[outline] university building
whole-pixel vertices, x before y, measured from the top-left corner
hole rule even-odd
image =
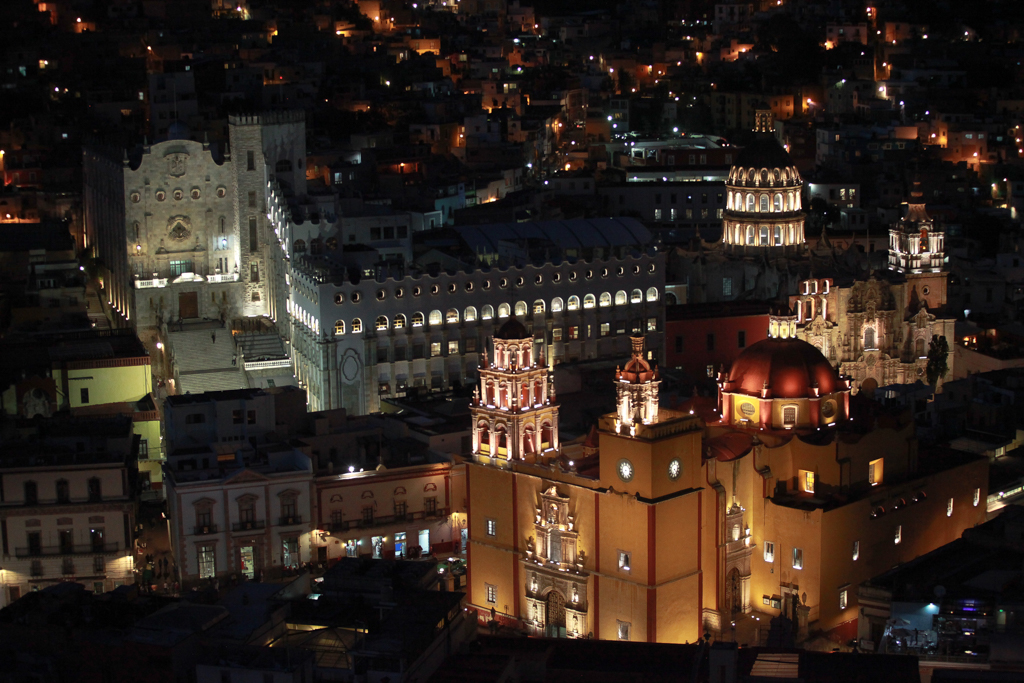
[[[706,629],[720,633],[731,621],[753,613],[789,615],[804,635],[812,628],[856,636],[857,600],[854,586],[885,568],[925,553],[952,540],[984,519],[988,461],[950,452],[919,452],[910,418],[876,414],[867,400],[851,398],[852,378],[840,376],[818,349],[796,337],[795,319],[772,316],[768,338],[750,345],[718,379],[718,399],[694,399],[677,411],[658,406],[660,373],[646,358],[642,338],[632,339],[632,359],[612,376],[617,396],[617,410],[600,418],[596,432],[583,443],[558,447],[556,402],[546,388],[545,373],[518,321],[510,320],[498,332],[473,405],[474,450],[467,462],[469,601],[486,614],[493,608],[537,634],[660,642],[694,642]]]

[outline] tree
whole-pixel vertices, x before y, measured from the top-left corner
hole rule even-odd
[[[933,335],[929,347],[927,358],[927,366],[926,370],[928,382],[931,386],[935,387],[938,381],[944,377],[948,372],[948,359],[949,347],[945,336]]]

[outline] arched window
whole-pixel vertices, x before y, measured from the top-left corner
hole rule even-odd
[[[533,304],[533,314],[544,314],[546,306],[544,300],[538,299]]]
[[[793,192],[786,192],[786,211],[793,211]]]
[[[494,310],[492,305],[486,305],[482,307],[481,316],[483,320],[491,320],[494,316]]]
[[[498,318],[505,318],[509,317],[510,313],[510,306],[506,303],[501,303],[498,308]]]
[[[783,407],[783,425],[786,427],[792,427],[796,425],[797,421],[797,407],[794,405],[788,405]]]
[[[352,322],[352,333],[362,333],[362,323],[360,318],[354,318]]]
[[[335,335],[345,335],[345,322],[342,320],[336,320],[334,327],[334,331]]]
[[[919,338],[915,340],[915,354],[920,358],[926,357],[925,346],[925,342],[924,338]]]
[[[527,305],[525,301],[518,301],[515,305],[515,315],[521,317],[525,317],[527,314]]]
[[[583,305],[584,309],[589,309],[595,307],[597,302],[596,296],[592,294],[588,294],[584,296]]]
[[[766,214],[769,210],[769,197],[765,194],[760,195],[759,207],[759,211]]]
[[[755,245],[755,240],[754,229],[752,225],[746,225],[746,238],[745,243],[748,245]]]
[[[580,309],[580,301],[579,296],[573,295],[568,298],[567,307],[568,311],[574,311]]]
[[[422,312],[414,312],[411,323],[413,328],[422,327],[424,322],[424,316]]]
[[[305,241],[300,239],[294,242],[294,250],[293,248],[294,253],[306,253],[306,245]]]
[[[446,323],[453,324],[457,324],[459,321],[459,314],[457,309],[452,308],[447,310],[445,317]]]
[[[630,299],[630,303],[636,304],[637,303],[641,303],[643,300],[643,292],[639,289],[635,289],[631,291]]]
[[[746,212],[755,212],[755,199],[753,193],[748,193],[746,197]]]
[[[465,309],[463,316],[464,320],[468,322],[476,321],[477,317],[477,310],[474,306],[470,306]]]
[[[551,303],[551,312],[561,312],[564,306],[562,298],[556,296]]]
[[[782,226],[777,224],[774,228],[774,245],[778,246],[783,244],[782,233]]]
[[[767,226],[761,226],[759,233],[759,246],[768,246],[769,232]]]
[[[389,329],[389,324],[387,316],[378,316],[375,322],[375,329],[378,331],[385,331]]]
[[[779,212],[783,212],[783,198],[781,193],[776,193],[774,196],[774,211]]]
[[[324,250],[324,246],[323,241],[319,238],[314,238],[310,243],[310,251],[311,255],[322,255]]]
[[[393,325],[395,329],[404,329],[406,326],[406,316],[402,314],[397,314],[394,319]]]
[[[327,250],[332,251],[336,251],[338,247],[338,239],[335,237],[329,237],[326,241],[326,246]]]
[[[646,300],[649,302],[654,302],[658,300],[659,296],[658,290],[655,286],[647,289],[646,296]]]
[[[508,456],[507,437],[505,426],[501,424],[496,426],[495,433],[495,446],[497,455],[504,456]]]
[[[625,305],[627,302],[627,295],[625,291],[621,290],[616,292],[614,301],[615,305]]]
[[[612,298],[610,292],[605,292],[600,295],[599,304],[602,307],[606,307],[612,305]]]
[[[434,310],[429,313],[428,322],[430,326],[434,326],[442,324],[442,313],[438,310]]]
[[[478,423],[479,443],[479,452],[482,454],[490,454],[490,437],[489,426],[487,422],[482,421]]]
[[[541,431],[541,448],[546,449],[551,447],[552,431],[551,422],[546,422],[542,424]]]
[[[874,328],[869,327],[865,328],[864,335],[864,349],[874,349],[876,346],[876,339],[875,332]]]

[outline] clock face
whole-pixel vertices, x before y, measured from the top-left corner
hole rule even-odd
[[[629,461],[625,459],[619,461],[618,466],[618,472],[620,479],[626,482],[630,481],[633,477],[634,471],[633,464]]]
[[[671,480],[677,480],[681,473],[681,461],[678,459],[674,459],[669,463],[668,470],[668,475]]]

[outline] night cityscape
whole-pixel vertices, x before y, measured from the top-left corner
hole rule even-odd
[[[1003,0],[3,0],[0,20],[0,683],[621,682],[1024,682],[1024,2]]]

